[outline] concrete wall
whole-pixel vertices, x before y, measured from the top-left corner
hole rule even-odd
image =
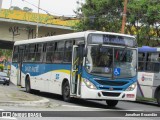
[[[28,39],[30,39],[35,38],[36,34],[36,26],[30,25],[20,24],[8,22],[2,22],[1,20],[0,25],[0,40],[13,41]],[[58,28],[44,27],[39,27],[39,37],[51,36],[56,35],[70,33],[74,31],[72,30],[62,29]]]

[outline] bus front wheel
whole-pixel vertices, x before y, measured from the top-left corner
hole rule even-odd
[[[67,102],[70,102],[70,98],[71,100],[70,95],[70,89],[69,82],[67,80],[63,85],[62,92],[63,100]]]
[[[118,104],[118,100],[106,100],[107,105],[110,107],[114,107]]]
[[[30,82],[30,78],[28,76],[26,79],[25,85],[27,94],[28,93],[32,92],[31,91]]]
[[[160,89],[157,93],[157,101],[159,107],[160,105]]]

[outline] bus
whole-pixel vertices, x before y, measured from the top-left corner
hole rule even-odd
[[[160,48],[151,47],[147,46],[143,46],[139,48],[138,49],[138,58],[139,62],[138,71],[138,85],[137,96],[140,98],[150,100],[156,100],[159,106],[160,106]]]
[[[116,106],[119,100],[124,100],[135,101],[136,97],[137,89],[137,72],[138,50],[136,41],[135,37],[128,35],[115,33],[96,31],[83,31],[85,32],[80,32],[54,36],[50,37],[46,37],[33,39],[28,40],[16,41],[14,45],[12,62],[11,69],[11,80],[14,84],[25,88],[27,92],[31,92],[31,90],[36,90],[58,94],[63,96],[64,101],[70,101],[72,97],[77,98],[99,100],[105,100],[107,105],[111,107]]]

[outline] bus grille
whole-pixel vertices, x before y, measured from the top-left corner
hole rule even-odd
[[[110,90],[110,87],[98,87],[101,89]],[[112,92],[113,90],[117,90],[118,91],[119,89],[119,91],[124,89],[123,88],[113,88]]]
[[[117,97],[122,93],[118,93],[106,92],[102,92],[103,96],[109,96],[113,97]]]
[[[126,82],[124,81],[110,81],[100,80],[96,80],[96,82],[102,85],[115,86],[122,86],[128,83],[126,80]]]

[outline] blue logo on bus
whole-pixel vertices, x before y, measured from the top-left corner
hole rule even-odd
[[[115,76],[119,76],[121,72],[121,69],[119,68],[114,68],[114,74]]]
[[[56,79],[59,79],[59,74],[56,74]]]

